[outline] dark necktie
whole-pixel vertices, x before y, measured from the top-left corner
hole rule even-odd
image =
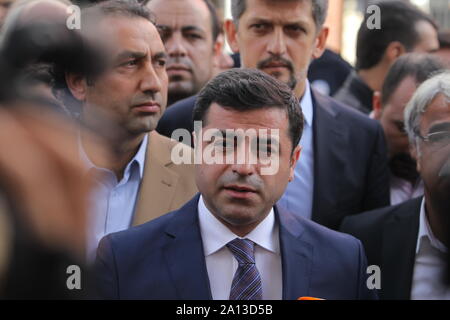
[[[237,260],[239,265],[234,276],[229,297],[230,300],[262,300],[262,287],[260,274],[255,264],[254,249],[254,243],[250,240],[237,238],[228,243],[227,246]]]

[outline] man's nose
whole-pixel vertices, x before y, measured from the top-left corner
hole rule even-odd
[[[172,35],[172,37],[165,43],[166,49],[170,57],[183,57],[187,55],[187,52],[182,35],[177,32]]]
[[[145,69],[143,73],[144,73],[140,84],[140,88],[142,92],[148,92],[153,93],[160,92],[162,89],[162,82],[163,80],[160,74],[157,73],[152,63],[148,63],[148,65]]]
[[[248,176],[253,175],[256,171],[256,167],[257,163],[256,159],[253,159],[254,154],[251,154],[250,147],[245,143],[241,143],[236,149],[234,157],[234,161],[232,167],[232,171],[242,176]]]
[[[286,48],[286,44],[284,32],[283,32],[282,28],[275,28],[275,29],[269,40],[268,47],[267,45],[267,50],[271,55],[275,55],[280,56],[285,54],[287,50]]]

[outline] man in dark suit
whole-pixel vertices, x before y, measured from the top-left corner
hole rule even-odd
[[[450,73],[447,72],[424,82],[418,89],[407,107],[405,114],[405,123],[414,157],[417,161],[417,167],[425,186],[425,198],[417,198],[398,205],[377,210],[345,219],[341,227],[341,231],[354,235],[363,242],[370,264],[378,265],[381,270],[381,283],[380,298],[385,299],[450,299],[450,289],[444,283],[447,266],[446,256],[449,240],[449,225],[448,221],[450,209],[450,106],[449,102],[450,92],[448,84],[450,83]]]
[[[233,51],[239,51],[243,67],[260,69],[287,84],[293,89],[305,116],[304,131],[300,144],[303,150],[302,157],[295,170],[296,180],[289,185],[279,204],[299,216],[306,217],[335,230],[345,216],[389,205],[389,175],[387,165],[387,153],[382,129],[378,123],[311,89],[306,76],[310,61],[320,56],[324,50],[329,28],[323,26],[327,9],[327,1],[306,1],[234,0],[232,4],[233,21],[229,20],[225,23],[228,39]],[[193,127],[190,117],[196,98],[192,97],[171,106],[158,124],[157,131],[170,137],[175,129],[184,128],[192,132]]]
[[[380,27],[373,25],[373,11],[368,10],[360,26],[357,37],[356,58],[356,70],[349,75],[340,89],[333,96],[338,100],[367,115],[372,111],[372,100],[375,91],[381,91],[385,77],[395,60],[402,55],[409,52],[425,53],[437,51],[439,47],[437,32],[438,27],[431,17],[407,1],[395,0],[382,0],[370,3],[376,5],[380,13]]]
[[[365,254],[359,240],[331,230],[303,218],[298,218],[275,204],[283,193],[288,183],[294,179],[294,170],[301,148],[298,144],[302,133],[303,123],[297,100],[286,85],[258,70],[234,69],[220,74],[201,91],[193,117],[203,124],[195,133],[196,153],[196,182],[200,193],[180,209],[141,226],[107,236],[102,240],[98,251],[96,269],[100,297],[118,299],[226,299],[234,300],[295,299],[305,295],[328,299],[371,299],[377,296],[367,287]]]

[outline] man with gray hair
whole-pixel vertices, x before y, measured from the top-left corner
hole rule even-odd
[[[428,54],[422,54],[413,53],[404,55],[396,60],[389,71],[387,75],[381,92],[374,93],[373,113],[373,117],[381,122],[386,138],[388,146],[391,194],[391,205],[395,205],[410,199],[423,195],[423,183],[416,169],[416,161],[410,156],[408,139],[404,124],[404,111],[407,103],[411,98],[418,86],[434,74],[445,69],[445,66],[440,62],[438,58]]]
[[[247,68],[256,68],[287,84],[293,91],[304,114],[304,133],[301,140],[302,152],[295,171],[295,178],[288,186],[279,204],[298,216],[304,217],[336,230],[345,216],[389,205],[389,180],[385,142],[380,124],[359,114],[330,98],[321,95],[312,89],[307,78],[307,72],[311,60],[320,57],[324,49],[329,30],[324,24],[329,1],[323,0],[294,1],[280,0],[233,0],[231,4],[233,19],[225,22],[225,28],[229,44],[234,52],[240,52],[242,67]],[[191,118],[196,98],[189,99],[190,106],[171,106],[171,111],[181,119]]]
[[[381,299],[450,299],[450,288],[445,285],[445,277],[447,265],[446,257],[449,244],[450,180],[450,72],[446,71],[437,75],[426,81],[418,88],[405,110],[405,126],[410,142],[412,155],[417,162],[417,169],[424,182],[424,197],[411,200],[396,206],[388,207],[345,219],[340,231],[354,235],[363,242],[370,264],[375,264],[381,267],[383,281],[381,285],[380,295]]]

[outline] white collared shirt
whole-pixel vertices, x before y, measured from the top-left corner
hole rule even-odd
[[[94,176],[94,190],[90,197],[90,207],[87,230],[87,249],[86,251],[88,263],[92,263],[95,259],[97,247],[100,241],[104,236],[114,232],[122,231],[130,227],[134,213],[135,205],[140,185],[141,180],[143,176],[147,147],[148,135],[145,136],[136,154],[125,168],[123,178],[118,182],[115,173],[110,170],[95,166],[90,160],[83,149],[80,142],[79,147],[80,157],[86,165],[90,174]]]
[[[412,282],[411,297],[412,300],[450,300],[450,289],[445,285],[444,278],[446,271],[446,258],[447,248],[434,235],[429,225],[425,210],[425,197],[422,201],[420,212],[419,229],[416,250],[413,278]]]
[[[313,104],[311,90],[308,80],[306,80],[305,92],[300,102],[301,109],[304,117],[304,127],[301,139],[299,144],[302,148],[300,156],[294,171],[294,180],[288,184],[286,189],[278,204],[282,206],[292,213],[303,218],[311,219],[312,214],[314,183],[314,160],[313,137]]]
[[[415,184],[391,174],[390,179],[390,192],[391,206],[396,205],[411,199],[423,196],[424,192],[424,187],[423,180],[419,179]]]
[[[213,300],[228,300],[234,275],[238,267],[238,263],[231,252],[226,246],[227,243],[239,237],[232,232],[211,213],[206,206],[201,195],[198,203],[199,223],[211,291]],[[273,208],[268,216],[252,231],[245,238],[255,242],[255,264],[261,276],[262,284],[262,295],[264,300],[282,300],[282,268],[279,235],[279,229],[275,220]]]

